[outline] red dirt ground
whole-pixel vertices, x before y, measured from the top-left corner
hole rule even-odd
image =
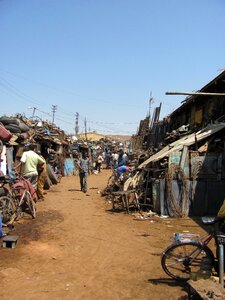
[[[171,237],[174,232],[181,232],[185,230],[194,233],[203,231],[192,219],[174,219],[170,218],[164,219],[157,217],[142,221],[135,220],[134,216],[111,211],[111,205],[99,193],[106,185],[110,171],[104,170],[101,174],[88,176],[89,190],[87,195],[79,191],[79,180],[78,176],[64,177],[60,184],[53,186],[47,194],[45,201],[37,203],[37,220],[32,220],[29,216],[15,224],[15,231],[9,234],[19,236],[19,241],[15,249],[6,248],[0,248],[0,300],[14,299],[18,300],[49,299],[169,299],[187,299],[185,288],[167,277],[161,269],[160,260],[160,255],[171,241]]]

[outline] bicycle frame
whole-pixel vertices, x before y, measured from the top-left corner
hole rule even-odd
[[[213,239],[215,239],[215,234],[209,233],[211,234],[207,234],[202,237],[200,241],[196,241],[197,244],[198,242],[200,246],[201,244],[201,248],[199,249],[196,248],[196,249],[188,255],[191,257],[190,262],[191,263],[198,257],[202,250],[203,252],[204,250],[205,249],[203,248],[208,247],[209,242]]]
[[[25,187],[20,186],[18,187],[12,187],[12,192],[13,198],[18,200],[19,197],[19,201],[17,201],[17,205],[20,206],[24,203],[24,200],[26,189]],[[23,190],[23,191],[21,194],[21,190]]]

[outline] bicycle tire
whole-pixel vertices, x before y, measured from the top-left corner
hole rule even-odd
[[[25,201],[26,205],[29,210],[29,212],[31,215],[34,220],[36,217],[36,209],[35,202],[33,200],[31,195],[29,191],[25,191]]]
[[[200,270],[201,265],[203,256],[209,259],[212,269],[214,265],[214,256],[211,250],[206,246],[194,241],[187,242],[175,243],[169,246],[164,252],[162,256],[161,263],[164,272],[172,278],[178,281],[188,281],[192,274]]]
[[[6,224],[11,220],[11,218],[15,211],[15,206],[11,198],[6,196],[2,196],[1,198],[0,196],[0,213],[2,216],[2,221],[5,225]]]
[[[47,173],[52,183],[53,184],[57,184],[58,182],[57,177],[51,165],[49,164],[46,165]]]

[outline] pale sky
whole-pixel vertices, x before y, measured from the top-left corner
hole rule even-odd
[[[69,134],[74,132],[76,111],[80,114],[79,123],[80,131],[84,131],[84,119],[87,118],[87,129],[107,134],[132,134],[136,132],[140,120],[146,117],[149,106],[148,102],[151,92],[154,99],[150,112],[162,102],[161,118],[166,116],[179,106],[185,96],[165,96],[166,91],[193,91],[201,88],[219,74],[221,69],[225,68],[225,0],[219,0],[109,0],[0,0],[0,92],[1,114],[12,115],[19,112],[29,117],[33,114],[33,107],[37,108],[36,115],[44,119],[52,120],[51,105],[57,105],[55,123]]]

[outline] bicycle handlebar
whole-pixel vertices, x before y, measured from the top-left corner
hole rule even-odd
[[[21,181],[27,181],[27,179],[26,179],[19,174],[17,173],[15,178],[14,176],[14,178],[7,175],[4,175],[0,176],[0,184],[4,185],[7,184],[11,184]]]

